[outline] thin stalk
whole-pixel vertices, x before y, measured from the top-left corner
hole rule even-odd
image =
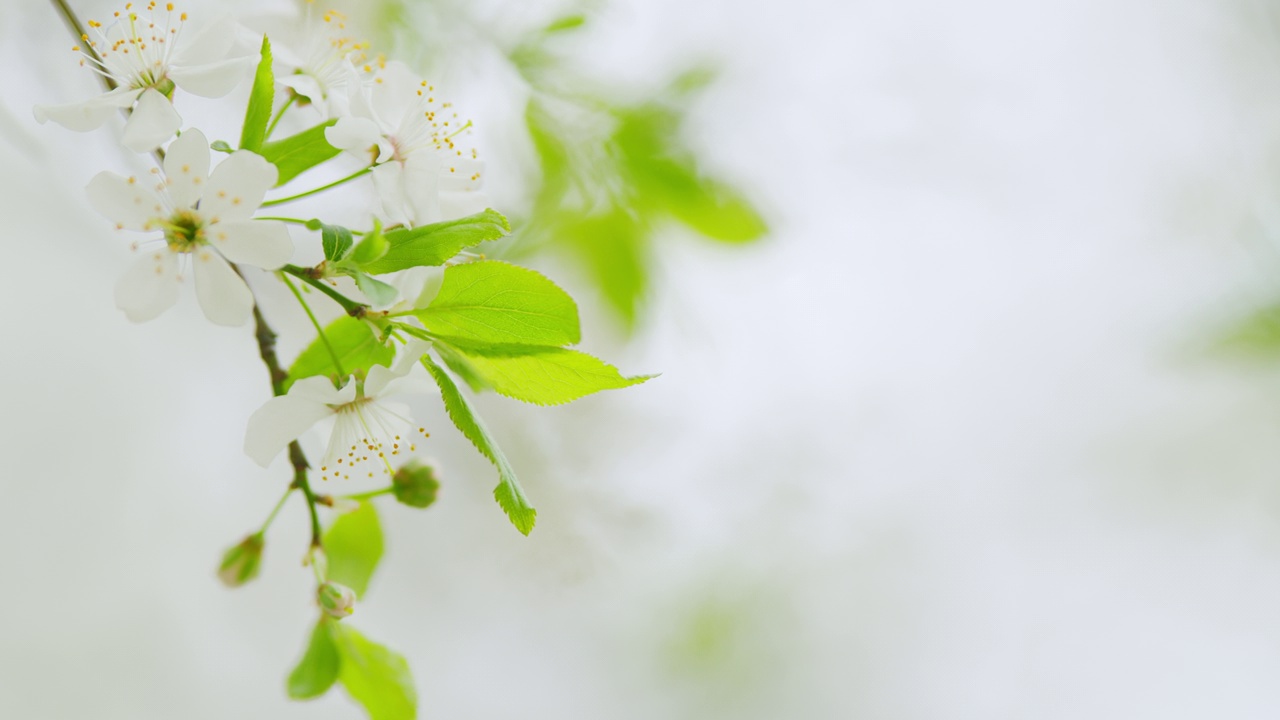
[[[330,189],[359,178],[372,171],[372,165],[341,179],[320,187],[291,196],[266,201],[262,203],[261,207],[268,207],[290,202],[304,198]]]
[[[281,107],[269,124],[265,132],[264,138],[264,142],[269,140],[274,130],[284,115],[286,111],[296,101],[296,95],[291,93],[286,101]]]
[[[270,216],[259,216],[252,219],[256,220],[285,222],[286,223],[306,226],[310,221],[297,218]]]
[[[332,361],[335,369],[340,377],[346,378],[346,374],[342,367],[341,362],[334,348],[330,342],[323,328],[315,316],[302,294],[292,282],[284,274],[281,278],[300,304],[316,330]]]
[[[83,39],[88,35],[78,17],[65,0],[52,0],[53,4],[76,37],[77,43],[83,43],[79,46],[94,60],[101,64],[101,58],[95,49]],[[116,89],[118,85],[113,78],[101,73],[95,73],[105,88],[109,92]]]
[[[341,496],[341,498],[346,500],[363,501],[375,498],[384,495],[393,494],[395,490],[394,486],[389,486],[382,489],[355,494]]]
[[[313,276],[313,271],[292,264],[281,267],[281,272],[295,276],[327,295],[341,306],[351,316],[359,318],[364,316],[369,309],[369,306],[357,302],[347,297]]]
[[[269,515],[258,532],[259,536],[264,535],[277,516],[280,511],[283,507],[295,488],[291,485],[287,489],[279,501]]]

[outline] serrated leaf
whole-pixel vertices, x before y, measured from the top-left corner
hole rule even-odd
[[[325,137],[325,129],[335,124],[337,120],[330,120],[286,138],[264,144],[259,154],[277,167],[278,172],[277,187],[284,185],[301,173],[335,157],[341,150],[330,145]]]
[[[352,253],[351,262],[358,266],[371,263],[385,256],[389,248],[389,244],[378,220],[374,219],[375,226],[373,230],[365,235]]]
[[[322,695],[338,680],[341,662],[339,651],[332,634],[334,623],[322,616],[313,629],[304,655],[287,679],[287,692],[290,697],[297,700],[313,699]]]
[[[377,307],[389,305],[397,299],[399,293],[395,287],[361,272],[356,271],[351,274],[361,292],[369,299],[373,306]]]
[[[441,337],[438,342],[447,344],[467,361],[477,374],[498,393],[511,398],[538,405],[557,405],[567,403],[598,391],[623,388],[642,383],[656,376],[623,377],[616,368],[588,354],[564,348],[514,345],[498,346],[483,346]]]
[[[452,379],[428,354],[420,359],[440,388],[447,413],[454,424],[482,455],[491,461],[499,472],[500,482],[494,490],[495,498],[518,531],[527,536],[536,524],[536,511],[528,501],[509,462],[490,434],[482,419],[475,413]]]
[[[361,269],[372,274],[382,274],[419,266],[440,266],[455,256],[464,248],[503,237],[509,233],[510,227],[505,217],[493,210],[487,209],[479,213],[455,220],[421,226],[416,228],[394,230],[383,233],[389,245],[386,253],[380,258],[370,263],[361,265]]]
[[[354,242],[352,233],[349,229],[341,226],[321,223],[323,249],[326,260],[333,261],[341,260],[351,248]]]
[[[333,626],[341,658],[340,681],[351,698],[364,707],[371,720],[414,720],[416,716],[417,697],[413,679],[408,663],[402,656],[382,645],[369,640],[348,624]]]
[[[485,343],[546,345],[557,346],[576,343],[581,339],[577,306],[571,297],[548,279],[537,272],[499,261],[482,261],[447,267],[441,288],[429,306],[414,313],[429,332]]]
[[[363,600],[369,582],[383,554],[383,536],[376,509],[372,503],[362,501],[356,510],[340,514],[324,535],[323,544],[328,562],[328,579],[351,588]]]
[[[341,317],[325,328],[325,334],[338,357],[344,372],[348,375],[358,370],[367,370],[375,364],[390,366],[394,358],[395,351],[379,342],[373,330],[364,322],[351,317]],[[318,336],[297,358],[289,370],[289,376],[284,385],[285,391],[296,381],[306,377],[321,375],[337,377],[329,351]]]
[[[266,130],[273,111],[275,81],[272,66],[273,61],[269,39],[264,35],[261,47],[261,58],[256,70],[242,129],[240,148],[256,152],[260,151],[265,140]]]
[[[434,348],[448,369],[463,380],[473,392],[478,393],[491,388],[466,359],[451,349],[448,345],[441,343],[435,343]]]

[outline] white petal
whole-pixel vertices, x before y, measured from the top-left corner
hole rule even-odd
[[[294,246],[286,226],[282,222],[258,220],[223,222],[210,225],[207,230],[210,242],[229,260],[236,263],[244,263],[270,270],[279,268],[290,260],[294,251]]]
[[[34,109],[35,118],[41,124],[51,120],[73,131],[86,132],[100,127],[118,110],[131,107],[143,91],[135,89],[120,88],[84,102],[64,105],[37,105]]]
[[[95,176],[85,189],[91,206],[114,223],[120,228],[139,231],[152,229],[152,220],[165,216],[166,212],[158,195],[136,178],[127,178],[105,171]]]
[[[470,192],[442,192],[440,196],[440,216],[439,221],[450,221],[478,213],[492,206],[491,198],[483,192],[474,191]]]
[[[440,183],[442,166],[440,154],[429,150],[423,150],[411,154],[404,164],[404,174],[402,181],[407,203],[412,212],[413,225],[420,225],[440,221]]]
[[[244,56],[201,65],[175,67],[170,70],[169,75],[176,85],[185,91],[205,98],[220,98],[226,95],[244,80],[256,65],[259,59],[254,56]]]
[[[353,117],[343,117],[334,125],[325,130],[325,138],[333,147],[354,152],[367,158],[367,151],[378,143],[382,136],[377,124],[367,118]]]
[[[219,254],[203,248],[191,254],[197,298],[207,319],[216,324],[227,326],[240,326],[250,317],[253,305],[253,296],[244,281]]]
[[[289,389],[288,395],[300,397],[324,404],[334,406],[350,403],[355,397],[356,386],[354,381],[349,377],[341,389],[336,389],[327,376],[313,376],[296,381]]]
[[[294,93],[307,99],[314,104],[321,103],[325,98],[325,94],[317,79],[308,74],[300,73],[285,75],[276,79],[278,83],[292,89]],[[326,130],[326,138],[331,128]],[[316,105],[318,109],[323,106]]]
[[[130,321],[138,323],[145,322],[157,317],[176,303],[179,291],[178,256],[166,248],[144,251],[118,281],[115,288],[115,301],[118,308],[124,311]]]
[[[370,87],[369,98],[376,117],[385,125],[399,126],[409,111],[415,110],[420,98],[417,93],[421,86],[421,79],[414,74],[405,63],[397,61],[388,62],[385,69],[379,72],[375,83]]]
[[[421,340],[415,339],[404,346],[396,361],[391,368],[380,365],[374,365],[368,372],[364,386],[364,395],[371,398],[394,393],[394,388],[398,382],[410,373],[430,346]]]
[[[458,192],[478,189],[480,185],[480,178],[476,177],[484,169],[481,161],[458,156],[452,152],[441,157],[441,190]]]
[[[214,220],[225,222],[249,219],[262,203],[266,191],[275,184],[278,174],[276,167],[255,153],[241,150],[232,154],[218,165],[213,171],[202,199],[200,208],[203,214]]]
[[[169,100],[157,90],[148,87],[139,97],[137,104],[125,125],[122,142],[128,149],[140,153],[152,151],[171,138],[181,126],[181,119]]]
[[[198,129],[188,129],[168,147],[164,161],[164,166],[168,190],[175,208],[193,208],[199,200],[209,177],[210,159],[210,148],[206,137]]]
[[[202,65],[216,62],[223,59],[231,49],[236,36],[236,25],[230,14],[224,14],[213,22],[207,25],[188,41],[180,44],[174,51],[171,64],[181,66]]]
[[[377,193],[382,202],[384,212],[389,222],[412,225],[413,221],[406,200],[403,184],[403,171],[402,164],[398,162],[390,162],[376,166],[371,173]]]
[[[397,377],[390,368],[380,365],[374,365],[369,369],[364,386],[364,394],[366,398],[375,398],[380,396],[389,382]]]
[[[319,421],[333,414],[333,410],[325,404],[293,393],[292,391],[286,396],[272,398],[252,414],[248,421],[244,443],[245,453],[262,467],[267,467],[278,454],[293,441]],[[307,378],[320,381],[332,388],[332,384],[325,378]]]

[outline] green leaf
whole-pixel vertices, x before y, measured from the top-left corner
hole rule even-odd
[[[322,616],[317,622],[311,634],[309,643],[302,658],[290,674],[287,681],[287,690],[289,697],[298,700],[312,699],[323,695],[337,681],[340,670],[341,660],[338,647],[334,640],[333,633],[334,622]]]
[[[229,144],[222,140],[216,140],[211,143],[211,150],[228,154],[235,152],[235,149],[230,146]]]
[[[624,321],[628,329],[634,326],[648,287],[649,250],[647,240],[648,229],[622,209],[615,209],[608,213],[571,219],[556,231],[559,239],[573,250],[609,304]]]
[[[470,364],[467,360],[444,343],[435,343],[434,347],[440,358],[449,369],[469,386],[472,391],[478,393],[492,388],[487,383]]]
[[[349,625],[335,625],[333,629],[341,656],[340,679],[347,693],[366,710],[371,720],[414,720],[416,716],[417,697],[412,675],[407,662],[402,656],[384,646],[369,640]]]
[[[483,261],[447,267],[441,288],[428,307],[414,312],[429,332],[483,343],[547,345],[557,346],[576,343],[581,339],[577,306],[571,297],[544,276],[534,271],[498,261]]]
[[[499,394],[536,405],[560,405],[602,390],[619,389],[642,383],[656,376],[623,377],[615,367],[585,353],[561,348],[517,345],[485,346],[456,341],[450,338],[441,338],[438,342],[446,343],[467,360],[472,369]]]
[[[398,291],[395,287],[356,270],[350,274],[360,290],[370,301],[375,306],[384,306],[392,303],[398,298]]]
[[[528,501],[509,462],[501,450],[491,437],[487,428],[480,417],[474,413],[469,403],[446,372],[426,354],[420,359],[440,388],[447,413],[455,425],[472,443],[482,455],[491,461],[499,472],[500,483],[494,490],[495,498],[516,528],[527,537],[536,523],[536,511]]]
[[[324,535],[323,544],[328,561],[328,579],[351,588],[359,598],[363,598],[370,580],[383,554],[383,537],[376,509],[372,503],[362,501],[357,509],[340,515]]]
[[[321,226],[323,250],[326,260],[333,261],[341,260],[353,246],[353,236],[350,230],[342,226],[323,224],[322,222]]]
[[[336,156],[341,151],[329,144],[325,137],[325,129],[335,124],[337,120],[330,120],[289,137],[262,145],[260,155],[276,166],[278,171],[277,187],[285,184],[301,173]]]
[[[544,27],[542,33],[551,34],[576,29],[584,25],[586,21],[586,16],[580,13],[564,16],[553,21]]]
[[[372,329],[364,322],[351,317],[341,317],[325,328],[325,334],[337,355],[345,373],[350,374],[360,370],[366,371],[375,364],[390,366],[394,358],[395,350],[382,344]],[[317,337],[297,358],[289,370],[289,376],[285,383],[285,391],[296,381],[306,377],[321,375],[336,377],[336,370],[331,357],[321,338]]]
[[[439,266],[454,257],[463,248],[504,237],[511,230],[504,216],[490,208],[482,212],[456,220],[431,224],[410,229],[398,229],[384,233],[389,246],[386,253],[376,261],[361,265],[361,269],[372,274],[382,274],[419,266]]]
[[[383,257],[387,252],[390,246],[382,230],[380,222],[375,218],[373,230],[365,235],[352,253],[351,261],[358,266],[371,263]]]
[[[269,39],[264,35],[262,43],[260,61],[257,67],[244,121],[240,143],[241,149],[259,152],[262,147],[273,110],[275,81],[272,66],[273,61]]]
[[[1280,356],[1280,305],[1274,305],[1257,310],[1236,324],[1221,336],[1217,344],[1220,348],[1240,354],[1268,358]]]

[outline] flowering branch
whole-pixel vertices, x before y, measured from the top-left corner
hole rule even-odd
[[[358,318],[362,317],[370,310],[369,306],[352,300],[318,279],[312,269],[304,268],[291,264],[287,264],[280,268],[282,272],[295,276],[324,293],[340,305],[348,315]]]
[[[74,34],[78,42],[83,42],[87,36],[85,29],[78,17],[65,0],[52,0],[57,10]],[[108,92],[115,90],[118,86],[115,80],[107,74],[95,73]],[[97,63],[101,63],[101,59],[94,46],[86,44],[80,47]]]

